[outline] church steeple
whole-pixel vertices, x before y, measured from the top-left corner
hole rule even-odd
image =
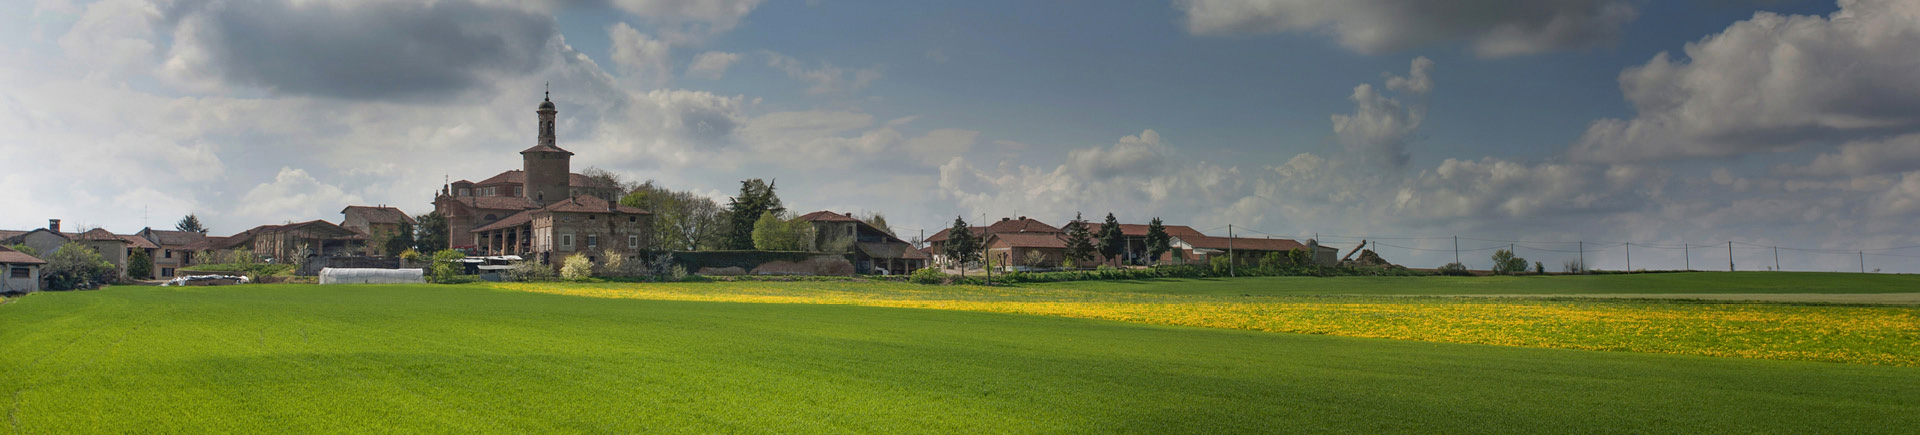
[[[542,204],[566,199],[571,196],[570,158],[573,153],[556,146],[555,127],[556,108],[550,97],[550,90],[536,112],[539,117],[539,137],[535,146],[522,151],[524,176],[522,195]]]
[[[542,146],[555,147],[556,140],[555,131],[555,119],[557,112],[555,106],[550,99],[550,84],[542,103],[539,106],[536,112],[539,116],[539,133],[537,146]]]

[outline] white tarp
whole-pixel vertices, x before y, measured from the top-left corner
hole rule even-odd
[[[349,268],[323,268],[319,274],[319,284],[406,284],[427,283],[424,279],[424,270],[419,268],[405,269]]]

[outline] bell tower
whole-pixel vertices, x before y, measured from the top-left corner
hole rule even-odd
[[[524,176],[522,191],[525,197],[532,199],[541,205],[570,198],[570,157],[574,154],[556,146],[555,121],[557,111],[548,91],[547,95],[536,111],[539,121],[539,135],[535,146],[522,151]]]

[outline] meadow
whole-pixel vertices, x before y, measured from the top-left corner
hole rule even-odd
[[[1524,328],[1552,317],[1581,317],[1574,324],[1634,313],[1629,324],[1693,326],[1696,342],[1750,322],[1847,328],[1824,333],[1857,339],[1823,346],[1911,356],[1910,344],[1890,343],[1916,331],[1912,307],[1497,299],[1387,296],[1386,290],[1355,296],[1323,296],[1351,286],[1328,280],[1319,294],[1249,282],[1243,291],[1180,291],[1191,286],[1176,281],[1016,287],[940,287],[858,282],[737,283],[130,287],[30,295],[0,306],[0,397],[7,401],[2,433],[449,432],[804,432],[1409,432],[1902,432],[1920,422],[1920,371],[1903,360],[1843,363],[1569,349],[1518,342],[1493,345],[1275,332],[1236,325],[1257,317],[1292,318],[1288,312],[1223,314],[1219,325],[1186,326],[1163,320],[1181,311],[1142,311],[1125,320],[1072,313],[1088,304],[1278,304],[1327,305],[1313,325],[1403,322],[1411,330],[1445,330],[1433,323],[1538,303],[1536,313],[1463,329]],[[1062,308],[1056,314],[1033,308],[992,312],[971,304]]]

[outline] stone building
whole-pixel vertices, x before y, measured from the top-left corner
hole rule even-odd
[[[193,264],[193,251],[190,247],[205,240],[206,236],[198,232],[182,231],[154,230],[149,227],[135,234],[158,246],[158,251],[153,257],[155,278],[165,279],[175,276],[179,269]]]
[[[200,251],[196,256],[220,257],[211,261],[224,261],[227,254],[244,248],[263,260],[275,263],[293,264],[314,256],[350,256],[363,250],[368,236],[323,220],[278,225],[263,225],[226,237],[209,237],[202,243],[189,246]]]
[[[384,206],[348,206],[341,211],[344,217],[340,226],[367,236],[367,242],[363,250],[365,255],[398,255],[397,251],[393,253],[384,252],[386,241],[398,235],[401,225],[416,225],[418,221],[397,208]]]
[[[47,262],[30,255],[0,246],[0,294],[13,294],[34,292],[40,289],[41,269]]]
[[[555,134],[556,107],[548,97],[537,108],[539,135],[535,146],[522,151],[522,169],[506,171],[475,184],[464,180],[447,185],[435,196],[435,209],[448,219],[449,248],[469,250],[470,254],[523,255],[558,267],[560,259],[578,252],[599,263],[609,249],[630,259],[651,248],[652,214],[644,210],[618,205],[619,187],[600,184],[590,177],[570,172],[571,152],[557,146]]]
[[[810,242],[809,251],[847,255],[855,267],[855,273],[866,274],[886,273],[891,274],[906,274],[927,266],[928,256],[905,241],[883,230],[849,215],[826,211],[819,211],[800,216],[802,220],[813,224],[816,238]]]

